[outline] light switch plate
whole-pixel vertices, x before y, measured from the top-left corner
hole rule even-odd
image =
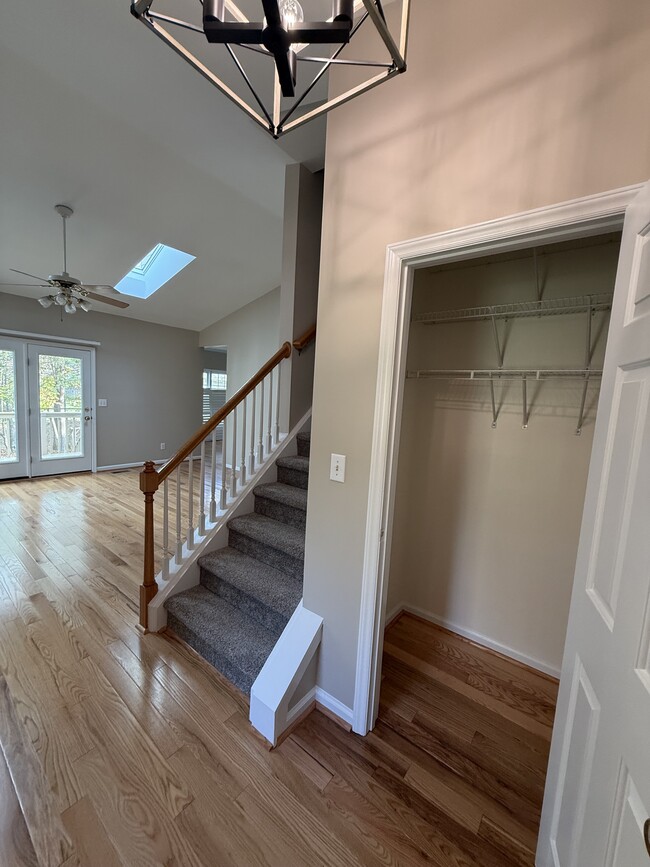
[[[98,401],[98,406],[101,407],[106,407],[107,405],[107,399],[103,399],[99,398]]]
[[[338,454],[331,454],[330,479],[341,483],[345,482],[345,474],[346,456]]]

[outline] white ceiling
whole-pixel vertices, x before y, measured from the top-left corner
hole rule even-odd
[[[314,123],[276,143],[130,15],[128,0],[8,0],[3,7],[0,46],[0,282],[15,280],[10,267],[45,276],[61,270],[61,228],[52,206],[61,201],[76,209],[68,224],[68,271],[85,282],[115,284],[155,243],[162,242],[196,255],[196,260],[146,302],[131,298],[127,312],[96,304],[94,308],[149,321],[199,330],[275,287],[280,283],[284,170],[295,158],[315,169],[323,165],[324,121]],[[43,291],[2,286],[3,291],[38,297]]]

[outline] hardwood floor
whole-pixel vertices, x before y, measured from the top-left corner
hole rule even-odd
[[[269,751],[248,725],[246,700],[183,644],[160,635],[142,636],[137,629],[137,587],[140,581],[142,501],[135,472],[0,484],[0,780],[0,861],[3,865],[73,865],[105,867],[160,864],[213,867],[232,865],[436,865],[440,867],[519,867],[532,865],[556,690],[554,682],[410,616],[404,616],[387,631],[381,708],[377,728],[366,738],[356,737],[319,712],[312,713],[275,751]]]

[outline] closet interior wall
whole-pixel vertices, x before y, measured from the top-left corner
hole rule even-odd
[[[494,429],[489,383],[456,379],[407,378],[403,406],[388,593],[387,621],[403,607],[551,674],[558,674],[561,663],[600,382],[596,378],[588,387],[581,435],[575,435],[584,382],[574,379],[537,380],[527,379],[528,426],[523,428],[521,379],[495,382],[497,425]],[[537,300],[538,290],[544,300],[613,292],[621,236],[611,235],[537,249],[537,286],[532,249],[416,271],[411,316],[436,311]],[[587,314],[574,314],[511,319],[497,322],[503,353],[503,368],[585,368]],[[489,320],[430,325],[412,320],[408,348],[408,371],[498,368],[492,324]],[[592,313],[590,365],[594,370],[602,368],[610,313]]]

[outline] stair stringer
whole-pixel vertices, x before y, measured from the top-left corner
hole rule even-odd
[[[169,576],[165,579],[160,572],[156,578],[158,590],[148,607],[148,617],[149,631],[156,632],[164,630],[167,624],[167,613],[163,604],[174,595],[198,585],[200,581],[199,557],[228,546],[229,533],[227,522],[232,518],[254,511],[254,488],[261,484],[277,481],[277,468],[275,462],[279,457],[297,455],[297,436],[307,425],[311,416],[311,409],[299,421],[294,427],[269,454],[260,468],[250,477],[234,499],[230,501],[225,509],[218,512],[215,523],[206,523],[206,531],[204,535],[198,534],[192,548],[188,548],[187,543],[183,546],[183,557],[180,566],[172,559],[169,564]]]
[[[250,696],[250,721],[252,726],[275,747],[279,737],[292,723],[314,703],[313,688],[308,689],[304,699],[300,701],[290,710],[291,700],[317,651],[322,637],[323,618],[306,608],[301,601],[290,619],[252,686]]]

